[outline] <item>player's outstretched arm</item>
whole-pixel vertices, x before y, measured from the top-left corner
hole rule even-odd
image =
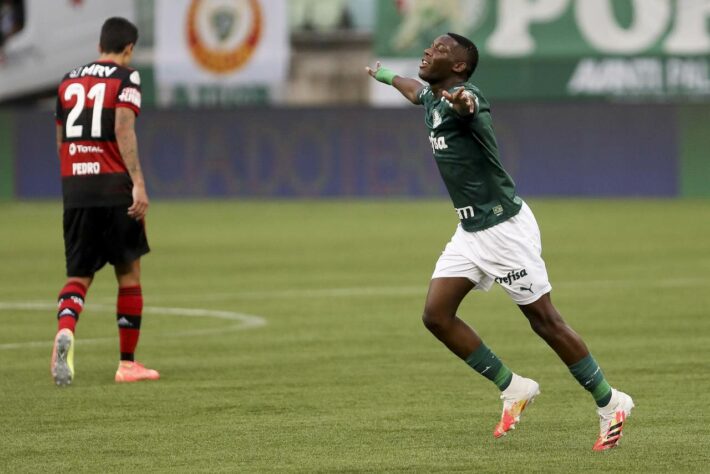
[[[138,156],[137,139],[135,131],[135,121],[136,115],[132,109],[125,107],[118,107],[116,110],[115,130],[118,147],[129,174],[133,182],[133,189],[132,191],[133,201],[132,205],[128,208],[128,215],[138,220],[143,219],[146,214],[149,203],[144,180]]]
[[[366,70],[368,74],[380,82],[393,86],[407,99],[414,104],[420,104],[418,97],[419,93],[424,86],[423,84],[416,80],[411,78],[403,77],[388,69],[381,66],[381,62],[377,62],[375,70],[367,66]]]

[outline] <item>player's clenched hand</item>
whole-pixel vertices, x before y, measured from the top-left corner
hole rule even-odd
[[[146,215],[149,204],[148,197],[144,187],[134,185],[132,191],[133,203],[128,209],[128,215],[133,218],[137,220],[142,220]]]
[[[447,91],[443,91],[442,96],[448,100],[457,112],[461,115],[473,114],[475,110],[475,101],[472,94],[470,92],[466,91],[464,87],[460,87],[452,94]]]

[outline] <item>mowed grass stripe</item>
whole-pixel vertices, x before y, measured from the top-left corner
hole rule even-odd
[[[5,472],[75,471],[80,472],[506,472],[523,470],[545,472],[703,472],[706,468],[710,433],[704,420],[710,340],[710,294],[703,289],[710,274],[710,207],[708,201],[580,200],[530,200],[543,235],[543,248],[559,309],[587,342],[611,382],[633,395],[637,406],[628,422],[621,448],[601,455],[590,452],[598,429],[593,403],[551,351],[531,331],[521,314],[500,289],[470,295],[458,312],[514,370],[541,382],[542,393],[513,434],[495,441],[491,432],[501,412],[495,388],[446,351],[423,327],[419,318],[432,266],[456,227],[448,201],[255,201],[155,202],[148,218],[148,233],[153,251],[143,262],[146,306],[184,306],[265,316],[269,324],[255,329],[171,338],[160,334],[219,328],[225,321],[146,314],[137,358],[161,370],[161,382],[122,386],[112,382],[118,355],[117,343],[76,345],[76,383],[64,391],[51,385],[48,347],[2,351],[0,387],[3,397],[0,465]],[[64,277],[59,203],[0,203],[0,218],[5,225],[0,248],[0,301],[54,301]],[[77,340],[117,336],[111,310],[91,312],[91,304],[112,305],[116,287],[109,268],[98,274],[77,330]],[[0,312],[0,342],[52,340],[56,324],[53,311]]]

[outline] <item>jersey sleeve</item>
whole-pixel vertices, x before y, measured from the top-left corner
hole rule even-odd
[[[419,103],[419,104],[426,105],[426,101],[430,94],[431,90],[429,86],[425,86],[420,89],[420,90],[417,95],[417,99]]]
[[[141,95],[140,76],[138,71],[132,71],[122,82],[118,92],[118,96],[116,100],[116,107],[127,107],[133,110],[137,116],[140,114],[142,97]]]
[[[481,106],[481,101],[480,92],[476,88],[471,86],[467,84],[468,85],[464,86],[465,90],[464,94],[469,94],[473,99],[475,106],[474,113],[466,117],[470,119],[475,119],[478,117]]]

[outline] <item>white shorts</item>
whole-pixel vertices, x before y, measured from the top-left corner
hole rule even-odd
[[[545,264],[541,256],[541,243],[540,232],[534,216],[527,204],[523,203],[521,210],[517,215],[501,223],[482,231],[468,232],[459,225],[454,235],[437,262],[432,278],[460,277],[467,278],[475,284],[474,289],[488,291],[496,281],[518,305],[526,305],[534,302],[551,290]]]

